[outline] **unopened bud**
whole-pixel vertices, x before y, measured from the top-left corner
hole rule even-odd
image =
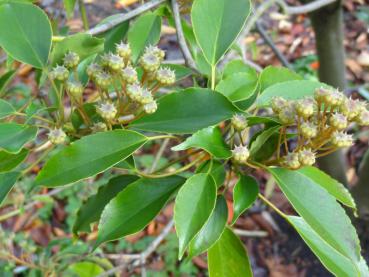
[[[342,114],[338,113],[335,113],[330,117],[330,121],[329,122],[331,127],[332,127],[338,130],[342,130],[346,128],[348,124],[347,118]]]
[[[342,132],[337,131],[332,134],[332,138],[331,141],[333,145],[340,148],[349,147],[353,144],[353,140],[352,135],[346,134],[348,133]]]
[[[157,109],[157,105],[156,101],[151,101],[153,102],[148,103],[143,106],[145,113],[150,114],[151,114],[155,113]]]
[[[108,73],[103,71],[98,73],[97,72],[95,79],[96,84],[101,88],[106,89],[111,85],[112,81],[112,76]]]
[[[306,99],[301,99],[296,101],[295,104],[296,113],[300,116],[306,119],[307,118],[309,118],[314,112],[314,100],[310,98],[304,98]]]
[[[176,77],[175,76],[175,72],[172,70],[168,68],[161,68],[157,71],[156,76],[156,78],[159,83],[166,86],[174,84],[175,82]]]
[[[56,145],[65,143],[67,137],[65,133],[62,129],[55,129],[50,131],[48,135],[49,140],[52,144]]]
[[[129,98],[133,101],[139,101],[141,99],[143,91],[142,87],[137,83],[133,84],[129,84],[127,87],[127,94]]]
[[[235,146],[235,147],[232,151],[232,157],[236,163],[243,164],[244,164],[247,162],[247,158],[248,160],[250,154],[248,148],[245,146],[239,145],[241,146]]]
[[[102,103],[97,107],[97,111],[101,116],[101,117],[109,121],[110,120],[114,119],[117,113],[117,110],[115,106],[111,103]]]
[[[143,55],[140,60],[140,63],[143,69],[147,72],[152,73],[156,71],[160,66],[160,59],[155,55],[151,53],[147,53]]]
[[[356,121],[359,125],[364,126],[369,126],[369,111],[365,109],[366,110],[362,110],[356,118]]]
[[[295,121],[296,113],[294,108],[292,105],[288,105],[290,106],[285,107],[279,112],[278,116],[282,123],[286,125],[291,124],[293,124]]]
[[[318,102],[324,102],[325,100],[328,96],[330,92],[330,89],[324,88],[325,87],[322,87],[315,89],[314,95],[314,99]]]
[[[74,52],[68,52],[64,57],[64,66],[70,69],[73,69],[77,67],[79,63],[80,58],[79,55]]]
[[[231,123],[233,127],[236,131],[243,131],[247,126],[247,121],[244,115],[240,114],[235,114],[232,118]]]
[[[314,164],[315,162],[315,153],[310,150],[312,149],[303,149],[298,152],[299,161],[301,165],[310,166]]]
[[[351,99],[347,99],[341,104],[340,108],[340,111],[346,116],[348,120],[352,120],[357,116],[358,116],[361,111],[365,109],[365,103],[362,102],[358,100],[354,100],[350,98]]]
[[[102,132],[107,131],[108,129],[106,124],[102,122],[97,122],[99,123],[95,123],[92,127],[92,129],[91,127],[93,133]]]
[[[274,112],[277,113],[278,113],[283,109],[288,106],[288,101],[285,99],[281,97],[273,97],[271,101],[271,106]]]
[[[298,169],[301,165],[299,159],[299,155],[296,153],[288,153],[284,158],[283,163],[285,166],[291,169]]]
[[[136,83],[138,78],[137,73],[137,72],[133,67],[129,66],[125,67],[127,68],[122,69],[121,74],[122,78],[126,83],[131,84]]]
[[[98,73],[102,72],[103,69],[102,68],[99,64],[93,63],[92,63],[87,67],[86,72],[89,77],[89,78],[94,79],[95,79]]]
[[[143,89],[141,96],[137,101],[141,104],[143,105],[153,102],[153,98],[151,93],[148,89],[144,88],[146,89]]]
[[[317,136],[317,126],[314,124],[310,122],[303,122],[300,128],[302,136],[307,139],[313,138]]]
[[[78,81],[68,81],[66,87],[67,90],[73,98],[78,99],[80,99],[82,96],[84,89],[83,85]]]
[[[113,54],[109,56],[108,65],[109,69],[114,72],[117,72],[121,70],[124,66],[124,62],[122,58],[123,57],[121,57],[117,55],[113,55]]]
[[[129,44],[126,44],[122,42],[118,44],[116,44],[116,50],[117,54],[125,60],[129,60],[131,56],[131,52],[132,52]]]
[[[69,72],[67,68],[66,67],[57,65],[52,71],[51,73],[51,77],[54,79],[61,81],[65,81],[67,80],[69,76]]]
[[[165,52],[156,46],[147,46],[145,50],[145,54],[151,54],[155,55],[159,58],[160,62],[163,61],[163,60],[165,56]]]

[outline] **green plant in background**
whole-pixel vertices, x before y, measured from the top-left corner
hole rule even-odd
[[[169,244],[158,249],[159,253],[169,251],[164,258],[168,269],[173,272],[173,250],[177,259],[191,258],[207,252],[209,276],[253,276],[246,249],[231,227],[258,197],[291,224],[328,270],[337,276],[368,276],[369,272],[362,255],[357,234],[341,204],[355,211],[355,203],[344,186],[313,166],[316,158],[353,144],[352,136],[344,132],[350,122],[369,126],[369,113],[364,102],[350,99],[337,90],[316,81],[304,80],[298,75],[284,68],[268,67],[259,74],[240,60],[229,61],[222,70],[216,66],[232,45],[243,27],[250,10],[249,0],[226,1],[194,0],[191,13],[191,26],[184,23],[185,37],[190,46],[197,72],[182,66],[165,64],[165,53],[155,45],[159,42],[162,16],[173,20],[170,10],[149,12],[139,17],[127,28],[120,23],[113,26],[126,30],[119,36],[104,27],[104,23],[97,27],[99,38],[83,33],[62,37],[53,37],[47,16],[36,6],[24,2],[0,1],[0,24],[16,19],[16,23],[0,33],[0,45],[12,59],[32,65],[38,71],[38,87],[49,90],[47,96],[28,96],[21,106],[14,105],[5,85],[1,88],[0,113],[0,202],[3,202],[16,183],[26,178],[34,166],[44,161],[42,168],[33,181],[27,194],[32,195],[42,187],[76,186],[77,182],[104,173],[103,185],[83,202],[79,197],[72,200],[81,204],[72,227],[77,242],[55,241],[50,244],[61,248],[57,255],[40,256],[38,269],[44,274],[74,274],[81,277],[86,271],[93,277],[113,267],[108,260],[98,256],[104,246],[111,248],[110,242],[138,232],[147,226],[169,202],[174,201],[174,221],[178,242],[169,237]],[[259,192],[258,183],[251,175],[257,170],[264,171],[274,178],[298,215],[286,215]],[[159,140],[176,142],[171,155],[158,167],[155,155],[151,167],[144,170],[134,165],[140,148]],[[209,80],[208,88],[197,86],[179,89],[174,82],[190,75]],[[92,244],[77,239],[80,233],[89,232],[97,225],[98,235]],[[232,191],[234,216],[229,222],[225,195]],[[196,269],[181,262],[181,269],[191,275],[196,273]],[[239,178],[233,189],[228,180],[232,173]],[[18,263],[17,258],[2,250],[1,255]],[[10,71],[1,78],[6,81],[15,74]],[[39,157],[29,165],[27,155]],[[260,128],[255,134],[253,126]]]

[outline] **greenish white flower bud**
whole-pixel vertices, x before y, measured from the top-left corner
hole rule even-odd
[[[316,89],[315,90],[314,95],[314,99],[318,102],[323,103],[321,102],[325,102],[325,100],[328,96],[329,95],[331,90],[327,88],[321,87]]]
[[[92,127],[92,129],[91,127],[93,133],[102,132],[107,131],[108,129],[106,124],[102,122],[97,122],[99,123],[95,123]]]
[[[365,109],[366,110],[362,110],[356,118],[356,121],[359,125],[364,126],[369,126],[369,111]]]
[[[109,69],[114,72],[117,72],[124,68],[124,62],[121,56],[111,54],[109,57],[108,64]]]
[[[244,115],[240,114],[235,114],[232,118],[231,123],[233,127],[236,131],[242,131],[247,128],[247,121]]]
[[[159,58],[160,62],[163,61],[163,60],[165,56],[165,52],[156,46],[147,46],[145,50],[145,54],[151,54],[155,55]]]
[[[244,164],[246,163],[248,159],[250,154],[248,148],[245,146],[239,145],[241,146],[235,146],[235,147],[232,151],[232,157],[235,162],[240,164]]]
[[[106,89],[111,85],[113,80],[112,81],[112,76],[108,73],[103,71],[96,73],[95,80],[96,84],[101,88]]]
[[[52,71],[51,73],[51,77],[54,79],[61,81],[65,81],[67,80],[69,76],[69,72],[67,68],[66,67],[57,65]]]
[[[143,106],[145,113],[150,114],[151,114],[155,113],[157,109],[157,105],[156,101],[151,101],[153,102],[148,103]]]
[[[105,53],[101,55],[100,58],[100,65],[103,67],[108,67],[109,65],[110,55],[111,57],[112,53]]]
[[[80,58],[78,54],[74,52],[68,52],[64,57],[64,66],[70,69],[73,69],[77,67],[79,63]]]
[[[296,153],[288,153],[284,158],[283,163],[285,166],[291,169],[296,169],[300,168],[301,165],[299,159],[299,155]]]
[[[298,152],[299,161],[301,165],[310,166],[314,164],[315,162],[315,153],[310,150],[312,149],[307,148],[305,149],[303,149]]]
[[[151,93],[148,89],[144,88],[146,89],[143,89],[141,96],[137,101],[141,104],[144,105],[150,103],[154,101]]]
[[[102,103],[97,107],[97,111],[101,116],[103,118],[106,120],[110,121],[110,120],[114,119],[117,113],[117,110],[114,104],[106,102],[107,103]]]
[[[304,98],[306,99],[301,99],[296,101],[295,104],[296,113],[300,116],[306,119],[313,115],[314,111],[314,100],[310,98]]]
[[[76,99],[80,99],[82,96],[84,89],[84,88],[81,82],[77,81],[68,81],[66,87],[67,90],[72,97]]]
[[[89,77],[89,78],[94,79],[96,78],[97,74],[103,71],[102,67],[98,64],[94,63],[92,63],[87,67],[86,72]]]
[[[176,79],[174,71],[168,68],[159,68],[156,74],[156,80],[161,84],[165,86],[172,85],[174,84]]]
[[[129,66],[125,67],[127,68],[122,69],[121,74],[122,78],[126,83],[131,84],[136,83],[138,79],[137,72],[133,67]]]
[[[332,134],[332,138],[331,141],[333,145],[340,148],[349,147],[353,144],[353,139],[352,135],[350,135],[344,132],[338,131],[337,131]]]
[[[118,44],[116,44],[116,50],[117,54],[125,60],[127,60],[126,61],[130,59],[132,51],[129,44],[128,43],[126,44],[122,42]]]
[[[63,130],[61,129],[55,129],[50,131],[48,135],[49,140],[52,144],[56,145],[65,143],[67,136]]]
[[[331,127],[338,130],[342,130],[346,128],[348,124],[347,118],[342,114],[338,113],[334,113],[330,118],[329,122]]]
[[[128,84],[127,89],[127,94],[130,99],[137,102],[141,99],[143,91],[142,87],[137,83],[133,84]]]
[[[325,102],[326,104],[334,107],[338,106],[342,104],[345,98],[345,97],[342,93],[337,90],[331,90],[327,96],[326,95]]]
[[[151,53],[146,53],[141,57],[140,62],[141,65],[145,72],[154,73],[160,66],[160,59],[155,55]]]
[[[310,122],[303,122],[300,128],[302,136],[307,139],[313,138],[317,136],[317,126],[314,124]]]
[[[352,120],[357,116],[358,116],[361,111],[365,109],[365,103],[358,100],[354,100],[350,98],[351,99],[345,99],[345,100],[340,106],[340,111],[346,116],[348,120]]]
[[[288,105],[290,106],[285,107],[280,111],[278,115],[281,122],[286,125],[293,124],[295,121],[296,116],[296,112],[293,106],[292,105]]]
[[[271,101],[271,106],[274,112],[277,113],[278,113],[283,109],[289,105],[288,100],[285,99],[281,97],[273,97]]]

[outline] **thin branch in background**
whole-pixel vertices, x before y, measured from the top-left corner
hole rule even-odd
[[[309,13],[317,10],[332,3],[337,2],[337,0],[317,0],[307,4],[299,6],[294,7],[287,5],[284,1],[280,0],[278,0],[278,2],[287,14],[291,15]]]
[[[155,157],[151,167],[148,173],[153,173],[157,167],[158,164],[165,150],[169,143],[170,139],[168,138],[166,138],[162,143],[162,144],[157,153]]]
[[[192,69],[196,71],[197,71],[195,61],[194,61],[191,53],[188,47],[185,39],[181,22],[181,19],[179,10],[179,6],[176,0],[171,0],[171,4],[175,23],[177,38],[181,51],[185,59],[186,65]]]
[[[89,29],[89,24],[87,15],[86,10],[86,8],[83,0],[79,0],[78,3],[79,9],[83,24],[84,29],[87,30]]]

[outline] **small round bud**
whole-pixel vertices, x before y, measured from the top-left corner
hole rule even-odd
[[[67,80],[69,76],[69,72],[67,68],[66,67],[57,65],[52,71],[51,73],[51,77],[54,79],[61,81],[65,81]]]
[[[114,119],[117,113],[117,110],[115,106],[111,103],[102,103],[97,107],[97,111],[101,116],[101,117],[109,121],[110,120]]]
[[[147,72],[152,73],[156,71],[160,66],[160,60],[156,55],[149,53],[147,53],[143,55],[140,60],[140,63],[143,69]]]
[[[247,121],[244,115],[240,114],[235,114],[232,118],[231,123],[233,127],[236,131],[242,131],[247,128]]]
[[[146,89],[143,89],[141,96],[137,101],[141,104],[144,105],[150,103],[154,101],[151,93],[148,89],[144,88]]]
[[[314,100],[310,98],[304,98],[306,99],[301,99],[296,101],[295,104],[296,113],[300,116],[306,119],[307,118],[309,118],[314,112]]]
[[[294,108],[292,105],[288,105],[290,106],[285,107],[279,112],[278,116],[282,123],[286,125],[291,124],[293,124],[295,121],[296,113]]]
[[[151,54],[155,55],[159,58],[160,62],[163,61],[163,60],[165,56],[165,52],[156,46],[147,46],[145,50],[145,54]]]
[[[89,78],[94,79],[95,79],[98,73],[102,72],[103,69],[102,68],[99,64],[93,63],[92,63],[87,67],[86,72],[89,77]]]
[[[133,101],[139,101],[141,99],[143,91],[142,87],[137,83],[133,84],[129,84],[127,87],[127,94],[129,98]]]
[[[55,129],[50,131],[48,135],[49,140],[52,144],[56,145],[65,143],[67,136],[62,129]]]
[[[314,95],[314,99],[318,102],[324,102],[325,100],[328,96],[330,92],[330,89],[324,88],[325,87],[322,87],[315,89]]]
[[[102,71],[100,72],[98,72],[95,77],[95,81],[98,86],[104,89],[106,89],[111,85],[112,81],[112,77],[109,73]]]
[[[310,166],[314,164],[315,162],[315,153],[310,150],[312,149],[305,148],[307,149],[303,149],[298,152],[299,161],[301,165]]]
[[[168,68],[161,68],[157,71],[156,76],[156,78],[159,83],[166,86],[174,84],[176,79],[174,71]]]
[[[358,100],[354,100],[350,98],[351,99],[345,99],[345,100],[340,106],[340,111],[346,116],[348,120],[352,120],[357,116],[358,116],[361,111],[365,109],[365,103]]]
[[[132,52],[129,44],[126,44],[122,42],[118,44],[116,44],[116,50],[117,54],[125,60],[126,60],[130,59],[131,55],[131,51]]]
[[[125,67],[127,68],[122,69],[121,74],[123,80],[129,84],[131,84],[136,83],[138,78],[137,73],[137,72],[133,67],[129,66]]]
[[[232,157],[235,162],[240,164],[244,164],[247,162],[247,158],[248,160],[250,154],[248,148],[245,146],[239,145],[241,146],[235,146],[235,147],[232,151]]]
[[[124,67],[124,63],[123,59],[119,56],[117,55],[113,55],[113,54],[109,56],[108,65],[109,69],[114,72],[118,72],[119,71]]]
[[[111,57],[112,53],[105,53],[101,55],[100,58],[100,65],[103,67],[108,67],[109,65],[110,55]]]
[[[346,128],[348,124],[347,118],[342,114],[338,113],[335,113],[330,117],[330,121],[329,122],[331,127],[332,127],[338,130],[342,130]]]
[[[365,109],[366,110],[362,110],[356,118],[356,121],[359,125],[364,126],[369,126],[369,111]]]
[[[299,155],[296,153],[288,153],[284,158],[283,163],[285,166],[291,169],[298,169],[301,165],[299,159]]]
[[[148,103],[143,106],[145,113],[150,114],[151,114],[155,113],[157,109],[157,105],[156,101],[151,101],[153,102]]]
[[[336,107],[337,106],[341,105],[344,100],[345,96],[340,92],[337,90],[328,90],[328,91],[324,96],[322,100],[322,102],[328,106]]]
[[[102,132],[107,131],[108,129],[106,124],[102,122],[97,122],[99,123],[95,123],[92,127],[92,129],[91,127],[93,133]]]
[[[317,126],[314,124],[310,122],[303,122],[300,128],[302,136],[307,139],[313,138],[317,136]]]
[[[333,145],[340,148],[347,147],[351,146],[353,144],[353,140],[352,135],[346,134],[348,133],[342,132],[337,131],[332,134],[332,138],[331,141]]]
[[[74,52],[68,52],[64,57],[64,66],[70,69],[73,69],[77,67],[79,63],[80,58],[78,54]]]
[[[73,98],[78,99],[80,99],[82,96],[84,89],[83,85],[78,81],[68,81],[66,87],[67,90]]]
[[[285,99],[281,97],[273,97],[271,101],[271,106],[273,110],[275,113],[279,113],[282,109],[288,106],[288,101]]]

